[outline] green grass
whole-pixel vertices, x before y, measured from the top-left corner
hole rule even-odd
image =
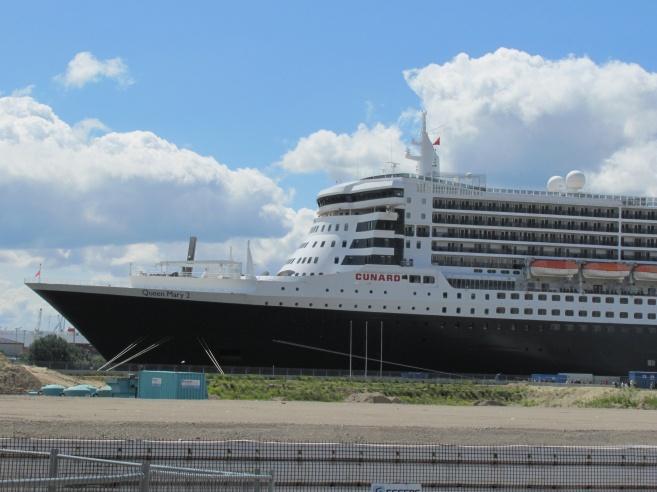
[[[606,395],[583,402],[579,406],[590,408],[622,408],[645,409],[657,409],[657,396],[652,396],[643,391],[631,388],[628,388],[612,394]]]
[[[345,378],[336,378],[326,379],[307,377],[288,379],[257,376],[212,376],[209,381],[209,394],[222,399],[236,399],[306,401],[334,402],[343,401],[353,393],[377,392],[389,397],[398,398],[402,403],[418,404],[471,405],[481,401],[493,401],[505,404],[522,404],[527,395],[526,389],[516,385],[480,385],[464,382],[445,384],[417,381],[363,380],[352,380]]]

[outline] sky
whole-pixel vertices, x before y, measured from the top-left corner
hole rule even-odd
[[[54,313],[22,284],[42,266],[43,281],[67,280],[109,282],[123,281],[131,265],[184,257],[188,235],[199,235],[199,257],[226,257],[231,246],[239,259],[251,239],[258,271],[275,271],[300,242],[313,219],[316,193],[333,183],[378,173],[392,160],[411,173],[415,167],[402,157],[418,128],[420,111],[427,110],[431,137],[441,135],[440,161],[444,171],[485,173],[489,185],[543,189],[548,178],[578,168],[586,173],[590,191],[657,195],[657,36],[654,32],[656,2],[558,1],[545,2],[497,1],[318,2],[283,0],[276,2],[3,2],[0,52],[0,327],[34,327],[39,307],[51,318]]]

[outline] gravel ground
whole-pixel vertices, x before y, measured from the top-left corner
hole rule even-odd
[[[287,441],[338,441],[361,442],[440,443],[483,445],[506,444],[586,445],[638,444],[657,445],[657,412],[648,410],[518,407],[474,407],[386,404],[211,400],[205,401],[188,401],[11,396],[0,396],[0,437],[117,438],[148,439],[249,439]]]

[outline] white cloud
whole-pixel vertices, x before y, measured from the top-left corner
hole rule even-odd
[[[134,82],[130,76],[128,68],[121,58],[118,57],[104,60],[100,60],[91,53],[86,51],[77,53],[69,62],[65,72],[56,76],[55,80],[68,88],[80,88],[89,83],[93,82],[97,82],[104,78],[115,80],[119,85],[124,86],[130,85]]]
[[[443,166],[450,170],[481,172],[488,174],[489,180],[499,184],[541,185],[552,174],[563,174],[576,167],[589,172],[591,188],[606,191],[618,190],[613,179],[598,178],[600,169],[622,171],[628,179],[621,187],[641,192],[656,188],[657,173],[652,171],[649,176],[640,176],[647,165],[640,150],[657,138],[657,74],[646,71],[638,65],[616,61],[598,65],[588,58],[572,56],[554,61],[516,50],[502,48],[476,59],[462,53],[442,65],[434,64],[404,72],[407,82],[420,98],[429,115],[429,128],[441,126]]]
[[[376,124],[371,128],[361,123],[353,134],[340,134],[327,130],[320,130],[306,137],[300,139],[295,148],[285,154],[277,165],[291,172],[298,173],[325,172],[333,179],[341,180],[381,173],[383,167],[390,167],[386,162],[391,160],[401,163],[404,169],[413,170],[415,166],[403,158],[405,147],[401,140],[401,132],[398,127]]]
[[[252,236],[274,236],[283,233],[284,212],[291,194],[280,188],[276,182],[256,169],[245,168],[233,170],[213,158],[180,148],[148,131],[110,132],[94,137],[92,130],[107,130],[98,120],[86,120],[73,127],[60,119],[51,108],[28,97],[0,97],[0,209],[12,212],[0,215],[0,247],[30,246],[68,248],[82,245],[135,243],[146,240],[156,242],[178,240],[194,233],[208,241],[221,241],[237,234]]]
[[[22,88],[16,89],[12,91],[11,95],[15,97],[30,96],[32,93],[35,86],[33,83]]]

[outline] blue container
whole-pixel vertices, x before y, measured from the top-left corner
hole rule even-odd
[[[64,396],[83,397],[88,397],[95,396],[97,389],[91,385],[81,384],[83,385],[78,385],[67,388],[63,391]]]
[[[641,371],[630,371],[628,375],[629,375],[629,380],[632,385],[639,388],[653,389],[657,389],[657,372]]]
[[[563,384],[567,382],[567,375],[563,374],[545,374],[535,373],[530,376],[530,382],[547,383],[554,383]]]
[[[137,395],[137,379],[133,377],[115,378],[110,379],[106,382],[111,388],[111,397],[118,398],[135,398]]]
[[[208,399],[206,380],[204,373],[161,371],[139,371],[138,398],[157,399]]]
[[[41,394],[48,396],[62,396],[65,389],[63,385],[50,384],[43,386],[40,390]]]
[[[112,397],[112,387],[108,385],[105,385],[98,389],[95,395],[95,396],[100,397]]]

